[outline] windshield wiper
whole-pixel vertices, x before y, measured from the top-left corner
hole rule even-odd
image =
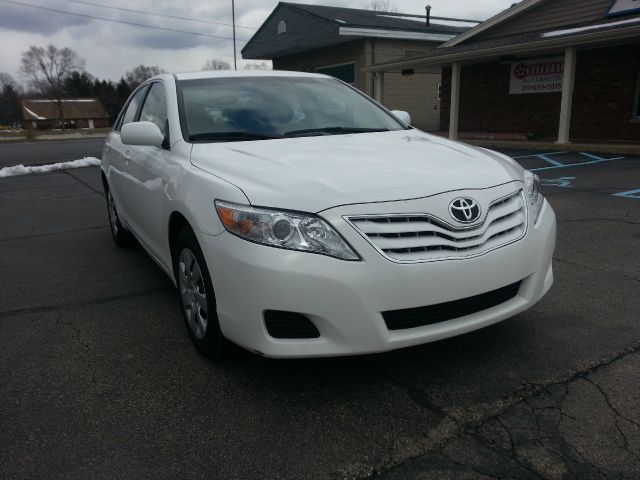
[[[214,141],[240,141],[261,140],[282,138],[281,136],[256,133],[244,131],[230,131],[226,132],[213,132],[192,134],[188,137],[190,141],[205,141],[209,140]]]
[[[377,132],[390,131],[386,128],[369,128],[347,127],[334,126],[332,127],[326,127],[306,129],[285,132],[284,137],[302,136],[312,134],[322,135],[327,134],[337,134],[360,133]]]

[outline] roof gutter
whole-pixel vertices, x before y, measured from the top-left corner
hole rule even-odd
[[[364,72],[381,72],[418,66],[441,65],[468,60],[479,60],[507,54],[513,54],[532,53],[547,48],[557,48],[571,46],[582,46],[605,41],[618,40],[636,37],[640,34],[640,24],[634,26],[601,32],[593,32],[567,37],[543,39],[521,44],[502,46],[471,51],[437,55],[425,58],[414,58],[407,60],[386,63],[364,68]]]

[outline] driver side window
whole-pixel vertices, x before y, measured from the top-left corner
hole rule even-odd
[[[144,98],[147,89],[146,87],[141,89],[136,93],[128,104],[127,109],[122,118],[121,122],[118,126],[118,131],[123,125],[136,121],[136,116],[139,110],[140,105]]]
[[[163,84],[156,82],[151,85],[149,92],[146,98],[140,114],[139,121],[148,121],[156,124],[159,128],[163,135],[166,135],[167,121],[167,112],[166,97]]]

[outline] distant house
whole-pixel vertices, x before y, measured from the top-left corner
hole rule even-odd
[[[109,127],[108,116],[104,107],[98,99],[92,98],[75,98],[62,100],[63,113],[65,128],[83,128],[88,129]],[[25,128],[29,130],[45,130],[62,128],[63,121],[60,117],[60,112],[56,102],[46,99],[22,99],[21,104],[22,115]]]
[[[316,72],[331,75],[353,85],[371,97],[378,91],[383,92],[379,97],[387,108],[409,111],[414,125],[427,130],[439,129],[440,109],[439,87],[441,76],[440,67],[428,72],[415,73],[409,70],[384,76],[384,83],[373,74],[362,70],[373,65],[396,59],[422,55],[470,29],[438,24],[425,17],[411,17],[398,14],[356,9],[280,2],[242,50],[242,58],[272,60],[274,69]]]

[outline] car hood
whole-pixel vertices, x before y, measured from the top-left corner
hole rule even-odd
[[[340,205],[414,199],[449,191],[465,189],[482,189],[522,179],[522,168],[505,156],[486,150],[451,141],[415,130],[293,138],[273,140],[194,144],[191,155],[193,165],[239,186],[253,205],[316,212]]]

